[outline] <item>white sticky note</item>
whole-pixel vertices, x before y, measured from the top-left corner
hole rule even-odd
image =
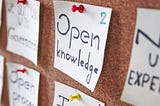
[[[105,104],[104,103],[93,98],[89,96],[78,90],[63,84],[59,82],[55,82],[55,93],[53,106],[105,106]],[[69,96],[75,96],[76,94],[80,94],[80,100],[74,99],[72,100],[74,101],[69,101]]]
[[[0,26],[1,28],[2,18],[2,0],[0,0]]]
[[[38,106],[38,99],[39,85],[39,81],[40,73],[35,70],[31,69],[19,64],[13,63],[8,62],[7,64],[6,62],[7,67],[8,79],[9,95],[9,102],[10,106]],[[27,71],[23,73],[17,70],[24,70],[24,69]]]
[[[160,99],[159,101],[160,95],[160,68],[159,70],[160,64],[159,56],[160,54],[160,20],[159,22],[160,16],[160,10],[149,9],[139,8],[137,11],[137,19],[135,33],[133,44],[132,52],[129,69],[122,96],[121,95],[121,100],[135,105],[138,106],[159,106],[160,104]]]
[[[60,70],[66,74],[79,82],[85,86],[92,91],[93,91],[99,78],[100,74],[102,70],[104,55],[104,53],[106,42],[110,19],[111,17],[111,8],[101,7],[85,4],[73,2],[61,1],[54,1],[55,21],[55,54],[54,67]],[[80,13],[78,10],[74,12],[72,12],[72,5],[76,5],[78,8],[80,4],[84,6],[84,12]]]
[[[8,36],[7,43],[7,50],[22,56],[28,59],[34,63],[36,66],[37,64],[38,47],[39,33],[39,16],[40,6],[40,2],[35,0],[27,0],[27,4],[17,4],[15,0],[6,0],[6,4],[7,22],[7,32]]]
[[[4,57],[0,55],[0,100],[1,102],[2,95],[3,85],[4,71]]]

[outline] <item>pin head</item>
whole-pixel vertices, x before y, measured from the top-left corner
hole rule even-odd
[[[17,4],[22,3],[22,4],[26,4],[27,2],[27,0],[16,0]]]
[[[24,73],[28,71],[25,69],[17,69],[16,72],[18,73],[19,72]]]
[[[76,95],[72,96],[73,95],[69,96],[68,100],[69,98],[69,102],[71,102],[76,99],[76,100],[80,100],[81,98],[80,94],[78,92]]]
[[[81,14],[82,13],[84,12],[84,6],[83,5],[79,5],[78,7],[75,5],[73,5],[72,8],[72,12],[74,12],[78,10]]]
[[[77,6],[75,5],[73,5],[72,8],[72,12],[75,12],[77,10]]]
[[[79,10],[77,10],[81,13],[85,12],[84,11],[84,6],[83,5],[79,5]]]

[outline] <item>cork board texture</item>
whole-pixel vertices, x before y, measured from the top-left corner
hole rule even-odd
[[[39,100],[39,106],[52,106],[54,95],[54,81],[58,81],[78,89],[87,94],[103,102],[108,106],[131,106],[119,100],[123,89],[126,77],[128,70],[131,53],[133,39],[136,20],[136,9],[140,7],[145,8],[151,8],[160,9],[160,0],[70,0],[73,1],[90,4],[99,6],[108,7],[112,8],[112,14],[111,19],[108,36],[106,45],[104,61],[102,72],[99,79],[94,92],[92,92],[83,86],[79,83],[53,67],[54,53],[54,43],[55,35],[54,31],[55,27],[54,18],[53,4],[52,0],[40,0],[41,4],[40,9],[40,30],[39,41],[38,62],[38,66],[36,66],[26,59],[13,53],[6,51],[7,38],[6,31],[6,20],[5,5],[5,1],[3,1],[2,24],[0,31],[0,54],[5,57],[5,62],[14,62],[19,63],[39,71],[41,75],[40,76]],[[8,88],[7,81],[7,76],[6,67],[5,65],[4,76],[4,83],[3,94],[1,104],[1,106],[9,106]]]

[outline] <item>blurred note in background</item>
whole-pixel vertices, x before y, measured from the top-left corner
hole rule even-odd
[[[0,26],[1,28],[2,18],[2,0],[0,0]]]
[[[160,95],[160,10],[152,9],[138,8],[137,11],[137,20],[136,24],[135,33],[133,44],[132,52],[129,69],[124,88],[123,93],[121,97],[121,100],[132,104],[138,106],[160,106],[160,99],[159,101]]]
[[[4,57],[0,55],[0,100],[1,102],[3,88],[3,84],[4,72]]]
[[[7,42],[7,50],[22,56],[30,60],[36,65],[37,65],[38,51],[39,32],[39,16],[40,6],[40,2],[35,0],[27,0],[27,4],[19,3],[17,5],[16,0],[6,0],[6,6],[7,24],[7,33],[8,37]]]
[[[74,88],[70,87],[59,82],[55,82],[55,93],[53,106],[105,106],[105,104],[104,103],[93,98]],[[77,100],[77,94],[79,94],[79,98]],[[71,99],[72,96],[72,101]]]
[[[23,65],[9,62],[6,63],[7,67],[8,86],[9,94],[9,102],[10,106],[38,106],[38,100],[39,84],[39,79],[40,75],[37,71],[24,66]],[[26,71],[23,71],[24,70]]]

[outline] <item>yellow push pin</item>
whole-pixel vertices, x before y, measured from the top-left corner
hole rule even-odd
[[[69,96],[68,100],[69,98],[69,102],[71,102],[76,99],[76,100],[80,100],[81,98],[80,94],[78,92],[76,95],[72,96],[73,95]]]

